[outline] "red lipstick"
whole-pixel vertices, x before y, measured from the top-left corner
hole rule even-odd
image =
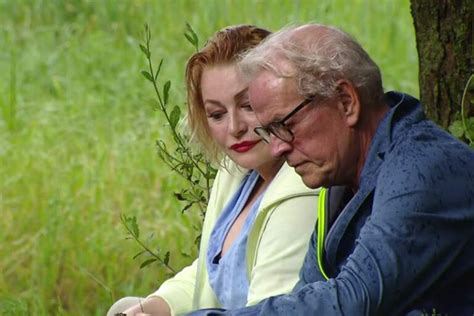
[[[253,148],[256,144],[260,142],[260,140],[256,141],[245,141],[238,143],[235,144],[230,147],[233,150],[237,152],[242,153],[246,152]]]

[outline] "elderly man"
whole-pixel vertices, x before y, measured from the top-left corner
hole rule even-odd
[[[300,175],[307,186],[314,188],[322,186],[327,188],[319,203],[319,224],[312,238],[298,284],[292,294],[269,298],[255,306],[235,311],[207,312],[211,314],[226,313],[252,315],[416,315],[436,313],[454,315],[474,315],[474,151],[425,118],[418,100],[405,94],[395,92],[383,93],[380,70],[360,45],[344,32],[331,27],[312,24],[280,31],[245,57],[241,63],[242,69],[250,80],[249,91],[250,102],[262,126],[255,131],[269,143],[275,156],[284,156]]]

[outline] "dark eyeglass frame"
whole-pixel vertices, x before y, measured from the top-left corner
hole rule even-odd
[[[282,119],[274,122],[269,123],[267,126],[261,126],[254,128],[254,132],[262,138],[266,143],[270,143],[270,135],[272,134],[285,142],[293,142],[294,138],[293,132],[286,126],[285,122],[289,120],[289,119],[303,108],[314,100],[314,98],[308,98],[303,101],[297,106],[288,114]]]

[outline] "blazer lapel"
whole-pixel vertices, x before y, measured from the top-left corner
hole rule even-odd
[[[344,236],[347,229],[355,215],[361,210],[364,203],[375,189],[375,185],[376,177],[372,177],[371,181],[367,185],[360,189],[348,203],[341,212],[330,229],[328,233],[325,246],[326,254],[326,258],[329,267],[337,269],[337,254],[341,241]]]

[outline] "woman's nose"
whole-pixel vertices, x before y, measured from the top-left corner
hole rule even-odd
[[[230,122],[230,130],[231,134],[235,136],[239,136],[246,132],[248,128],[248,126],[245,121],[240,118],[239,115],[235,113],[231,115]]]

